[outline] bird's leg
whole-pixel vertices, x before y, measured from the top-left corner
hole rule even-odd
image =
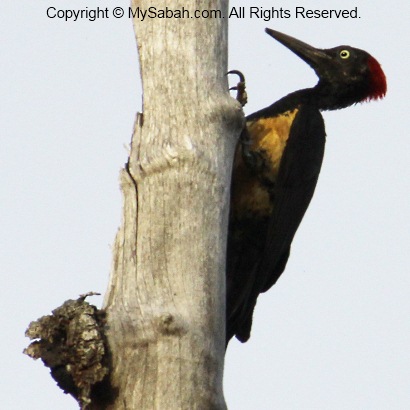
[[[263,157],[260,152],[252,151],[252,142],[250,134],[245,126],[241,133],[239,141],[241,145],[243,158],[247,165],[257,173],[261,171],[264,166],[264,162]],[[239,76],[239,81],[236,86],[230,88],[230,90],[236,90],[237,92],[236,99],[243,107],[247,102],[246,82],[243,73],[238,70],[231,70],[226,74],[235,74]]]
[[[241,133],[239,138],[239,142],[241,149],[243,160],[246,164],[249,170],[255,173],[255,175],[260,175],[264,174],[266,166],[265,154],[259,149],[255,146],[251,136],[246,126],[245,126]]]
[[[242,149],[242,153],[245,161],[248,162],[253,162],[253,154],[251,148],[252,144],[251,137],[246,126],[245,126],[240,135],[239,141],[241,145]]]
[[[247,96],[245,78],[242,72],[241,72],[237,70],[232,70],[227,73],[228,74],[235,74],[239,76],[239,81],[236,86],[230,88],[229,90],[236,90],[237,92],[236,98],[238,102],[242,105],[242,107],[246,105],[247,101]]]
[[[242,149],[242,153],[244,160],[250,168],[257,172],[261,170],[263,166],[263,161],[262,157],[259,152],[255,152],[252,148],[252,143],[250,134],[245,126],[241,133],[239,141],[241,145]],[[236,86],[230,88],[230,90],[236,90],[237,92],[236,99],[243,107],[247,102],[246,82],[243,73],[238,70],[231,70],[226,74],[235,74],[239,76],[239,81]]]
[[[237,90],[236,100],[242,105],[242,107],[246,105],[247,101],[246,83],[245,78],[242,72],[238,70],[231,70],[226,74],[235,74],[239,76],[239,81],[236,86],[229,88],[229,90]],[[254,162],[252,153],[250,149],[252,144],[249,133],[247,130],[246,125],[241,134],[239,141],[242,147],[242,153],[246,162]]]

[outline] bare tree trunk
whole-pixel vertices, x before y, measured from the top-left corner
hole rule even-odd
[[[227,94],[227,1],[155,1],[156,9],[185,9],[193,16],[194,10],[221,10],[226,18],[156,18],[134,19],[144,91],[143,116],[137,116],[129,163],[120,175],[124,199],[123,220],[115,241],[113,267],[104,306],[107,311],[107,335],[112,356],[112,370],[110,381],[116,392],[115,400],[107,409],[226,409],[222,391],[225,332],[225,255],[231,167],[235,143],[242,123],[241,107]],[[133,0],[133,8],[148,9],[153,2]]]

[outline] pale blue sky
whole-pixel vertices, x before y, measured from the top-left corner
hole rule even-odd
[[[258,300],[251,341],[246,344],[231,343],[226,359],[225,394],[230,410],[317,410],[410,409],[410,279],[408,261],[410,250],[409,202],[410,186],[408,172],[410,157],[408,130],[409,62],[408,2],[341,1],[273,2],[231,1],[230,6],[282,7],[291,10],[300,5],[317,9],[358,7],[360,20],[295,19],[230,19],[230,69],[240,69],[246,74],[249,98],[246,114],[263,107],[294,90],[315,85],[316,77],[308,66],[263,32],[268,26],[324,48],[345,44],[365,49],[379,59],[388,78],[388,94],[385,100],[324,114],[328,136],[325,159],[316,194],[294,242],[292,254],[286,271],[276,286]],[[111,261],[111,244],[120,221],[121,202],[117,173],[126,160],[135,112],[141,109],[141,93],[135,41],[130,19],[68,22],[47,19],[45,12],[48,6],[65,8],[129,6],[126,0],[20,2],[2,0],[0,7],[1,104],[0,197],[1,249],[0,253],[2,338],[0,342],[3,355],[1,376],[2,406],[6,409],[77,409],[76,401],[60,392],[42,365],[20,354],[28,342],[23,333],[29,322],[49,312],[65,300],[91,290],[105,293]],[[90,301],[100,305],[98,296]]]

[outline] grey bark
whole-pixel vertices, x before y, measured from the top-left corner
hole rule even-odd
[[[227,1],[187,1],[155,1],[155,8],[187,9],[191,14],[195,10],[220,9],[226,18],[147,19],[143,21],[134,19],[143,87],[143,115],[137,117],[132,142],[129,162],[120,176],[124,201],[122,223],[115,240],[112,272],[104,304],[107,314],[107,336],[111,352],[111,385],[115,390],[114,402],[107,409],[156,409],[161,410],[226,409],[222,389],[223,364],[225,349],[225,256],[231,168],[234,149],[243,119],[240,105],[229,97],[226,77],[227,65]],[[153,2],[135,0],[132,6],[147,10]]]

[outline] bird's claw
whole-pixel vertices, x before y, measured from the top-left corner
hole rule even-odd
[[[239,81],[236,86],[229,88],[229,90],[236,90],[237,92],[236,98],[238,102],[242,105],[242,107],[246,105],[247,101],[247,96],[245,78],[243,74],[243,73],[238,70],[232,70],[227,73],[228,74],[235,74],[239,76]]]

